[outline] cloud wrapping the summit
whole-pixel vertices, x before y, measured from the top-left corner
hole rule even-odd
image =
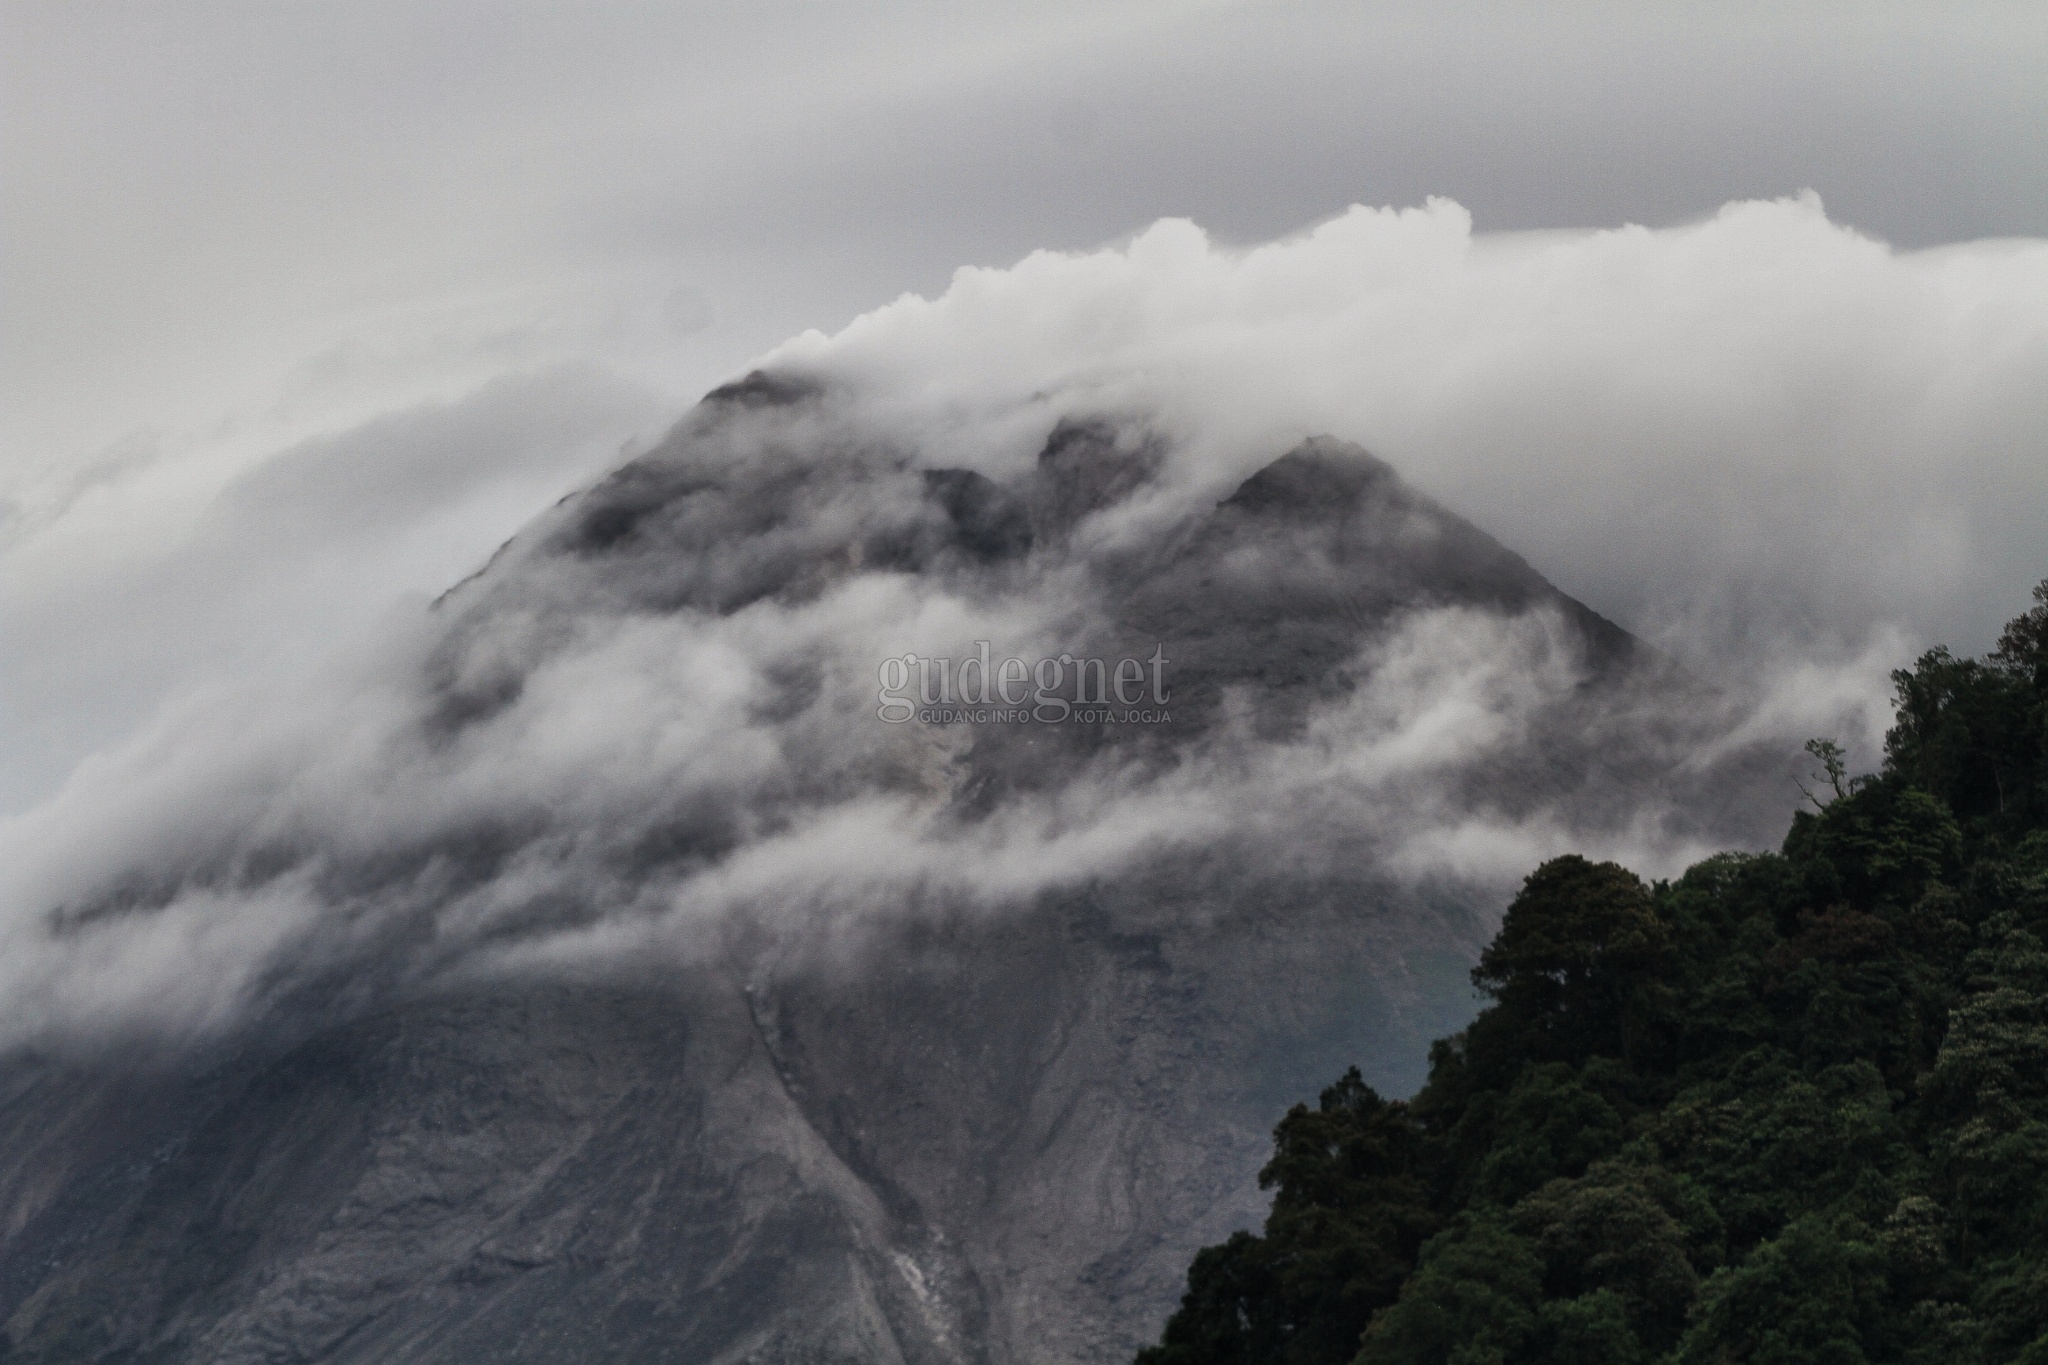
[[[539,520],[437,608],[397,617],[380,646],[285,688],[260,675],[176,698],[135,738],[84,763],[57,795],[0,826],[0,1044],[148,1032],[200,1035],[316,994],[323,1009],[493,966],[723,951],[734,923],[824,939],[911,913],[1000,912],[1089,883],[1189,867],[1163,912],[1200,917],[1277,885],[1444,885],[1483,905],[1543,855],[1576,847],[1662,873],[1784,814],[1689,806],[1683,790],[1766,791],[1742,765],[1830,731],[1867,744],[1883,717],[1884,670],[1937,632],[1968,648],[2023,597],[2048,517],[2048,245],[2019,242],[1904,255],[1834,225],[1807,199],[1742,205],[1683,229],[1476,238],[1459,206],[1353,211],[1295,239],[1238,251],[1171,220],[1116,248],[961,272],[942,298],[898,300],[833,336],[799,336],[762,362],[793,383],[710,402],[653,451]],[[1286,660],[1239,659],[1199,724],[1101,746],[875,719],[877,664],[906,652],[962,658],[982,639],[1022,658],[1183,642],[1130,613],[1191,633],[1233,591],[1244,630],[1300,615],[1346,645],[1303,680]],[[1646,685],[1590,695],[1587,642],[1556,603],[1402,598],[1405,567],[1447,532],[1420,510],[1372,523],[1382,559],[1340,563],[1345,536],[1312,521],[1203,542],[1221,500],[1277,456],[1319,431],[1356,441],[1718,687]],[[206,524],[277,534],[260,511],[317,504],[342,440],[237,480]],[[349,515],[376,519],[374,490],[356,490]]]
[[[1243,250],[1219,245],[1189,221],[1163,220],[1118,249],[1036,254],[1008,269],[962,269],[939,299],[902,298],[829,337],[806,333],[768,360],[854,376],[905,429],[939,433],[963,462],[1025,459],[1036,414],[1077,400],[1153,413],[1204,455],[1189,472],[1203,494],[1248,475],[1264,453],[1320,431],[1359,442],[1392,460],[1405,476],[1520,550],[1569,592],[1705,667],[1732,651],[1740,673],[1769,643],[1853,652],[1884,628],[1980,650],[2044,571],[2048,454],[2048,243],[2010,240],[1903,253],[1831,222],[1813,195],[1730,205],[1708,220],[1676,228],[1477,235],[1464,208],[1440,198],[1414,210],[1356,208],[1299,236]]]

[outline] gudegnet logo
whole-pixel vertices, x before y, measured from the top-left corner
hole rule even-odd
[[[1171,721],[1165,669],[1171,662],[1159,644],[1148,658],[1124,657],[1113,662],[1098,656],[1078,657],[1067,653],[1028,660],[1014,655],[995,659],[990,641],[977,640],[975,654],[959,661],[910,653],[883,659],[878,669],[878,718],[887,723],[1098,723],[1156,724]]]

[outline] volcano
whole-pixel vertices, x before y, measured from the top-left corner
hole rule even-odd
[[[156,986],[107,1022],[69,1016],[18,1028],[0,1082],[0,1323],[11,1362],[1111,1362],[1157,1335],[1194,1249],[1258,1221],[1268,1130],[1290,1102],[1353,1063],[1389,1095],[1419,1083],[1427,1045],[1474,1008],[1465,974],[1506,896],[1488,841],[1640,829],[1647,812],[1723,840],[1756,764],[1674,776],[1701,716],[1700,692],[1661,658],[1361,449],[1324,437],[1248,459],[1248,477],[1192,473],[1174,439],[1129,414],[1047,413],[1028,446],[962,462],[862,420],[826,378],[774,372],[714,390],[666,440],[531,525],[335,699],[293,703],[291,738],[223,771],[40,909],[63,970],[165,954],[164,983],[208,966],[218,997],[196,1014]],[[967,660],[980,645],[1019,664],[1034,699],[1042,660],[1160,661],[1145,709],[1073,705],[1057,720],[978,714],[882,719],[889,660]]]

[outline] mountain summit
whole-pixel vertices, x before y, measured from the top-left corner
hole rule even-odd
[[[1672,750],[1698,698],[1656,656],[1359,448],[1320,438],[1229,476],[1128,416],[1049,416],[1030,443],[926,451],[802,375],[756,375],[712,393],[663,443],[553,510],[437,603],[421,633],[208,775],[47,904],[51,970],[74,1004],[14,1025],[0,1083],[0,1314],[7,1360],[63,1362],[1090,1362],[1120,1360],[1158,1332],[1193,1249],[1257,1220],[1266,1131],[1293,1094],[1352,1062],[1392,1094],[1417,1085],[1423,1044],[1471,1010],[1463,979],[1529,841],[1586,829],[1619,839],[1668,806]],[[128,961],[217,983],[203,1011],[104,966]]]

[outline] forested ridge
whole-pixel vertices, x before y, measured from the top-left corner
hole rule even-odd
[[[1653,886],[1617,864],[1559,857],[1531,874],[1471,976],[1490,1003],[1464,1032],[1433,1045],[1429,1081],[1411,1101],[1384,1101],[1352,1071],[1280,1122],[1261,1184],[1274,1192],[1267,1224],[1197,1254],[1182,1306],[1137,1365],[1648,1365],[1653,1362],[2048,1364],[2048,581],[1985,659],[1934,650],[1896,675],[1898,710],[1880,773],[1848,779],[1832,743],[1809,745],[1822,771],[1777,854],[1720,854]]]

